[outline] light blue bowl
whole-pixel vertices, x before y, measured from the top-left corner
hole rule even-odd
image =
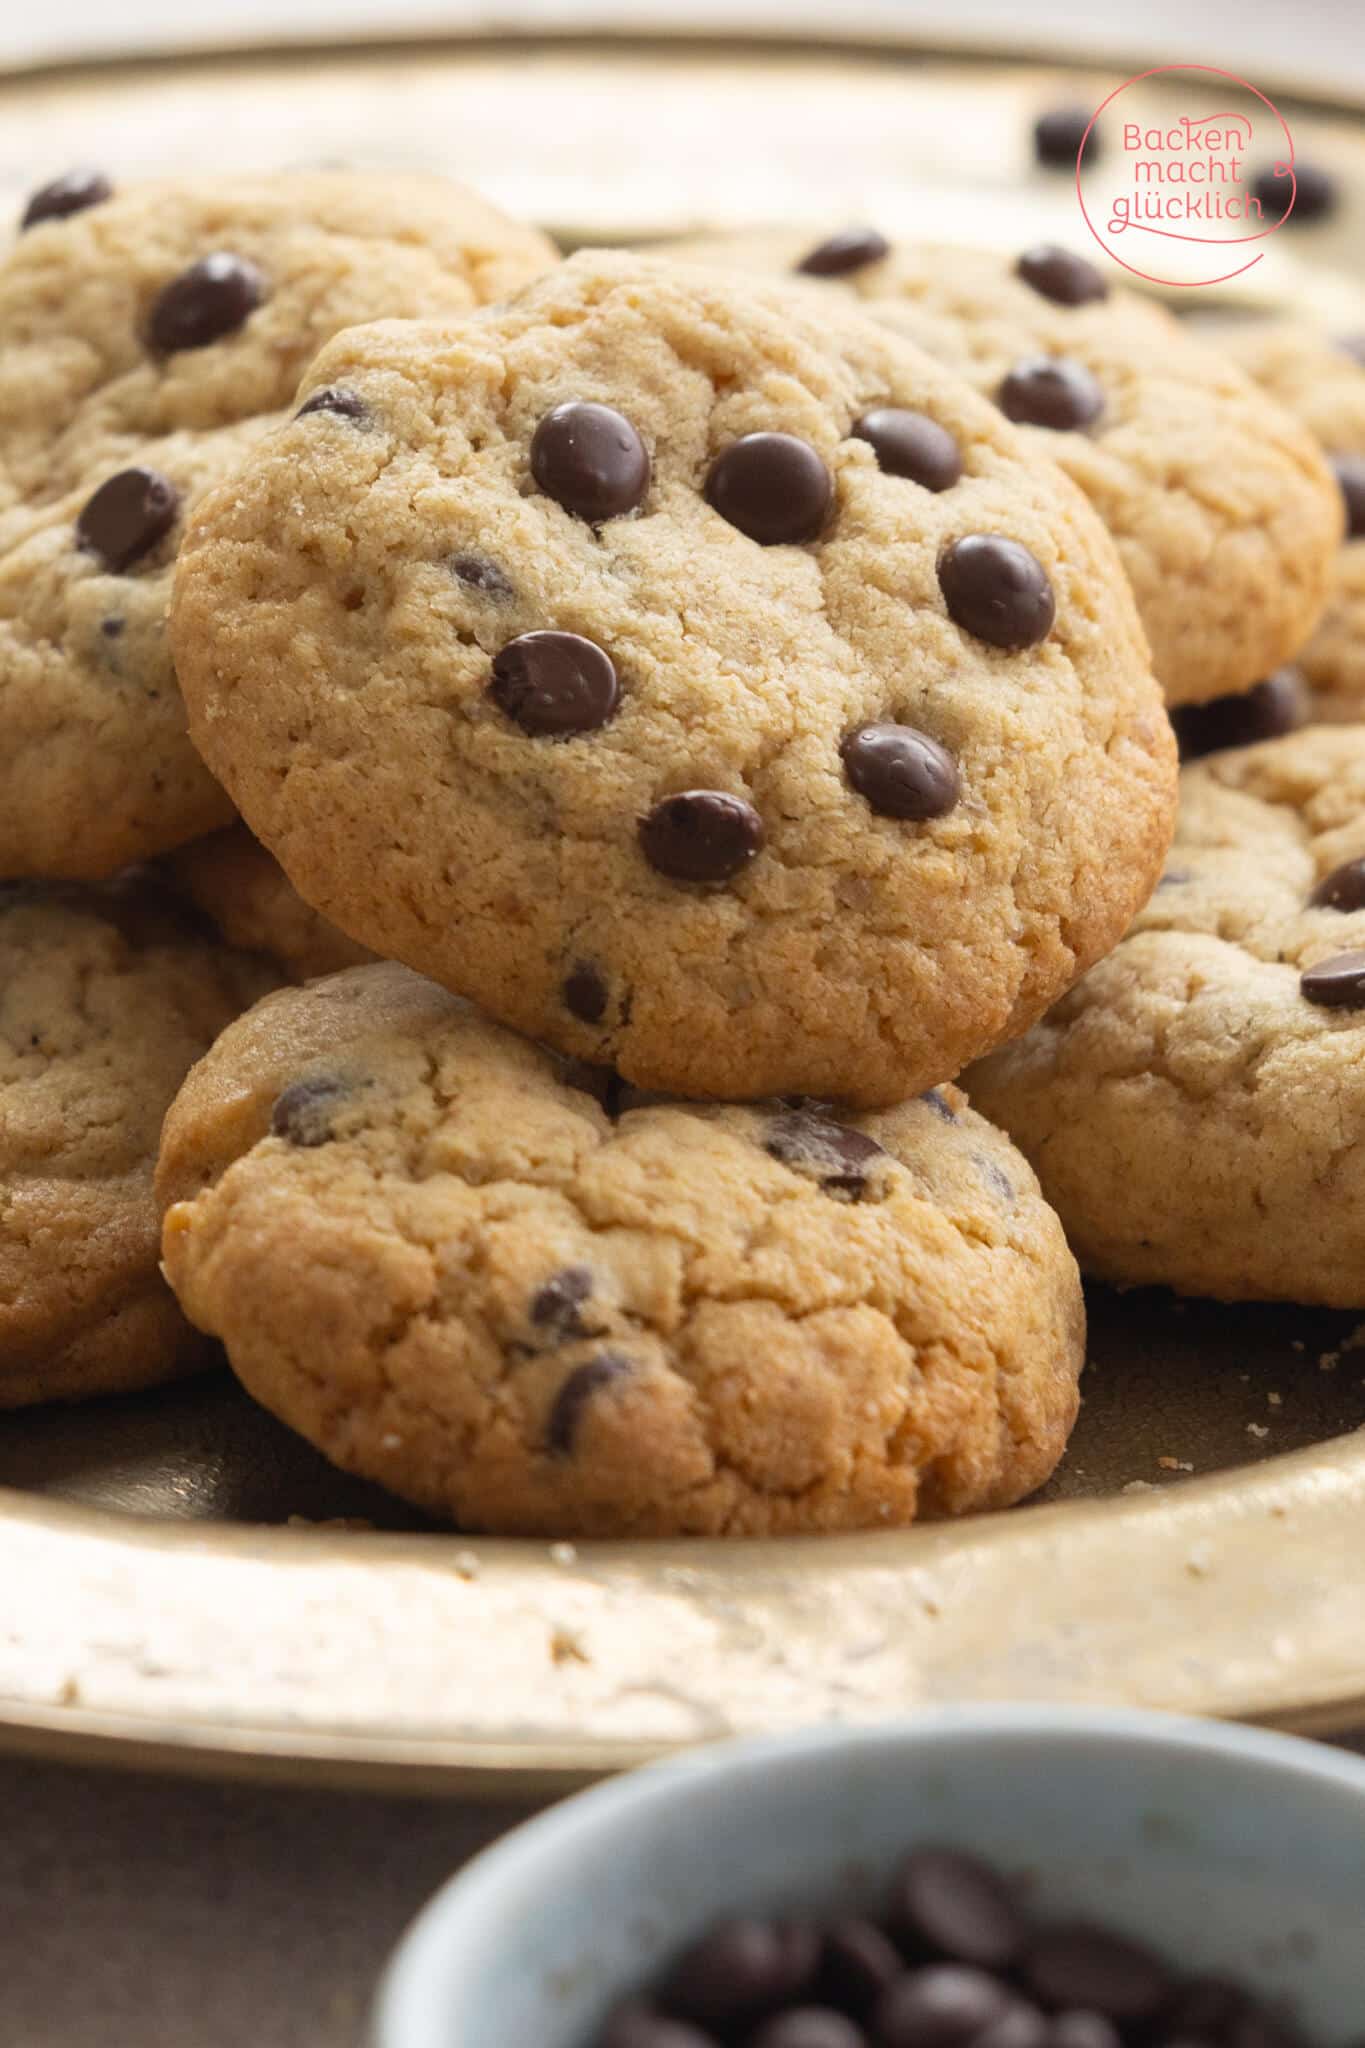
[[[545,1813],[484,1854],[438,1894],[407,1935],[382,1985],[375,2019],[374,2048],[590,2048],[595,2029],[618,1997],[648,1981],[677,1948],[727,1911],[820,1906],[850,1896],[877,1901],[896,1862],[913,1843],[937,1840],[973,1849],[1037,1880],[1036,1904],[1043,1913],[1109,1918],[1192,1969],[1225,1970],[1270,1993],[1293,1995],[1316,2041],[1338,2048],[1365,2030],[1365,1763],[1342,1752],[1253,1729],[1136,1712],[988,1706],[925,1712],[870,1730],[832,1728],[711,1748],[610,1782]]]

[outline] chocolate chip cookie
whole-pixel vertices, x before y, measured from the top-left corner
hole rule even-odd
[[[1365,1306],[1365,727],[1319,726],[1242,751],[1218,753],[1183,770],[1178,834],[1164,882],[1122,943],[1025,1038],[974,1068],[966,1080],[975,1104],[1006,1127],[1034,1164],[1085,1268],[1117,1283],[1164,1283],[1184,1293],[1231,1299],[1285,1299],[1356,1308]]]
[[[289,407],[300,373],[321,343],[349,323],[386,314],[457,313],[542,270],[553,256],[541,235],[505,220],[475,196],[438,179],[385,173],[309,172],[240,179],[204,178],[111,191],[90,176],[36,196],[13,250],[0,265],[0,707],[6,738],[0,782],[0,874],[98,877],[227,822],[233,807],[190,748],[164,629],[173,560],[189,512]]]
[[[586,253],[499,307],[457,323],[382,323],[337,339],[309,372],[299,413],[202,505],[181,548],[172,629],[195,742],[304,897],[356,939],[437,979],[520,1029],[653,1088],[734,1099],[792,1091],[887,1103],[953,1075],[971,1055],[1018,1031],[1116,939],[1160,871],[1174,799],[1173,745],[1129,593],[1107,537],[1078,492],[977,395],[897,336],[830,300],[627,256]]]
[[[1365,716],[1365,346],[1346,337],[1337,338],[1294,323],[1229,328],[1224,343],[1250,375],[1275,399],[1300,419],[1325,450],[1341,490],[1346,538],[1336,557],[1326,611],[1298,661],[1314,693],[1315,715],[1326,720],[1354,722]]]
[[[1037,1487],[1058,1460],[1076,1408],[1084,1319],[1074,1260],[1023,1159],[951,1089],[879,1114],[851,1117],[811,1103],[721,1107],[644,1100],[602,1074],[573,1069],[400,966],[365,967],[269,998],[228,1030],[191,1075],[167,1118],[158,1179],[167,1274],[191,1320],[221,1338],[246,1388],[335,1461],[470,1529],[542,1535],[751,1534],[874,1527],[1006,1504]]]
[[[1011,257],[925,244],[889,244],[869,231],[847,231],[823,241],[802,234],[760,234],[685,245],[689,257],[832,282],[988,395],[1020,426],[1035,451],[1060,464],[1084,490],[1114,537],[1134,590],[1168,704],[1181,704],[1245,690],[1297,653],[1323,609],[1340,532],[1340,509],[1331,477],[1309,435],[1229,361],[1155,305],[1115,288],[1108,273],[1071,251],[1045,244]]]
[[[101,887],[25,884],[0,887],[0,1362],[0,1408],[142,1386],[203,1360],[207,1346],[186,1324],[159,1272],[159,1223],[151,1181],[163,1115],[187,1072],[224,1026],[274,983],[266,963],[205,940],[151,884],[132,879]]]
[[[364,963],[375,957],[305,904],[273,858],[240,823],[193,842],[166,857],[161,867],[169,883],[210,919],[227,945],[268,955],[293,981],[302,981]]]

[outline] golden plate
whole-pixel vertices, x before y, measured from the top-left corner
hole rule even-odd
[[[1067,1461],[1040,1504],[995,1518],[861,1538],[570,1546],[471,1540],[424,1530],[388,1498],[339,1476],[220,1377],[133,1399],[0,1418],[0,1745],[76,1758],[454,1791],[548,1792],[692,1741],[825,1719],[871,1719],[919,1701],[996,1697],[1114,1700],[1339,1731],[1365,1714],[1365,1333],[1352,1317],[1094,1293],[1088,1401]],[[654,236],[763,218],[876,219],[889,229],[1001,242],[1079,235],[1071,181],[1033,171],[1026,146],[1032,114],[1063,97],[1098,102],[1120,74],[931,54],[882,35],[842,47],[763,40],[609,39],[565,33],[552,42],[461,41],[50,70],[0,79],[0,205],[74,160],[108,164],[125,178],[204,164],[207,137],[216,170],[335,160],[444,168],[573,239]],[[1309,306],[1331,321],[1365,327],[1365,303],[1349,272],[1365,219],[1365,140],[1359,115],[1322,97],[1280,99],[1301,147],[1342,171],[1347,200],[1331,225],[1274,237],[1242,303]]]

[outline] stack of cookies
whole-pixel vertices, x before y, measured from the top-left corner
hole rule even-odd
[[[766,1532],[887,1526],[1017,1501],[1052,1471],[1075,1416],[1085,1330],[1074,1247],[1097,1273],[1235,1294],[1349,1289],[1353,1204],[1332,1233],[1316,1210],[1351,1167],[1353,999],[1363,1006],[1365,891],[1365,731],[1318,729],[1191,767],[1175,857],[1176,749],[1165,708],[1219,700],[1204,725],[1282,717],[1293,692],[1269,678],[1319,630],[1342,540],[1342,491],[1300,410],[1060,249],[999,262],[854,232],[570,258],[467,193],[420,179],[337,173],[116,193],[89,173],[40,192],[0,280],[0,702],[11,732],[0,923],[0,1127],[10,1199],[0,1223],[0,1401],[68,1395],[165,1376],[217,1337],[246,1388],[334,1459],[465,1528],[556,1535]],[[1268,1177],[1304,1242],[1276,1237]]]

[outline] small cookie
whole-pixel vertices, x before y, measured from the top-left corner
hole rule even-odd
[[[1324,720],[1353,723],[1365,716],[1365,353],[1358,343],[1339,340],[1298,324],[1277,324],[1230,327],[1220,339],[1245,370],[1317,438],[1337,473],[1346,512],[1346,538],[1336,558],[1326,611],[1298,660],[1313,691],[1315,715]]]
[[[100,877],[228,821],[232,806],[190,748],[164,630],[173,560],[187,514],[290,406],[300,373],[320,344],[344,326],[383,314],[458,313],[533,275],[555,259],[547,241],[436,177],[301,171],[237,180],[210,177],[134,187],[116,196],[85,186],[79,211],[41,211],[0,266],[0,707],[6,738],[0,789],[0,874]]]
[[[212,921],[224,941],[235,948],[265,953],[294,981],[303,981],[369,962],[375,957],[310,908],[293,888],[276,861],[240,823],[193,842],[165,858],[161,866],[171,885]]]
[[[191,1075],[167,1119],[158,1179],[167,1274],[190,1318],[221,1339],[251,1393],[339,1464],[471,1529],[539,1535],[744,1535],[883,1526],[1010,1503],[1039,1485],[1057,1462],[1075,1413],[1085,1325],[1074,1260],[1024,1161],[952,1088],[881,1114],[837,1119],[821,1106],[624,1105],[600,1075],[587,1091],[560,1062],[401,967],[377,964],[269,998],[227,1032]]]
[[[1159,873],[1174,803],[1173,745],[1127,588],[1107,538],[1079,494],[974,393],[897,337],[832,301],[627,256],[584,253],[500,308],[458,324],[382,323],[340,338],[315,363],[306,387],[346,392],[367,424],[308,404],[200,508],[181,553],[172,626],[195,742],[306,899],[381,955],[404,960],[531,1035],[669,1092],[736,1099],[797,1091],[870,1103],[902,1100],[1023,1026],[1115,940]]]
[[[1156,305],[1119,290],[1087,259],[1047,244],[1010,258],[970,249],[864,240],[851,258],[832,267],[824,253],[842,239],[771,233],[679,245],[691,260],[724,261],[758,272],[786,271],[836,282],[882,319],[987,393],[1022,428],[1035,450],[1057,462],[1082,487],[1113,536],[1132,584],[1168,704],[1181,704],[1245,690],[1297,653],[1322,611],[1340,532],[1339,501],[1320,455],[1301,427],[1222,356]]]
[[[1284,1299],[1360,1309],[1365,1293],[1365,727],[1318,726],[1238,752],[1222,752],[1183,770],[1180,821],[1166,878],[1121,945],[1021,1041],[975,1067],[966,1079],[975,1104],[1006,1127],[1032,1161],[1085,1268],[1119,1284],[1164,1283],[1184,1293],[1227,1299]]]
[[[151,1183],[163,1115],[190,1067],[223,1027],[274,983],[265,963],[203,940],[156,888],[136,878],[101,888],[9,884],[0,889],[0,1233],[0,1408],[141,1387],[201,1362],[207,1347],[186,1324],[159,1273],[159,1227]]]

